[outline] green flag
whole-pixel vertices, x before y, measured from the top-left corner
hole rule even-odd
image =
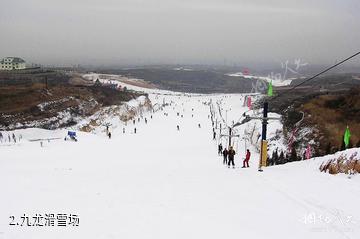
[[[344,141],[346,148],[348,148],[350,141],[351,134],[348,125],[347,127],[344,134]]]
[[[273,90],[272,86],[272,82],[273,81],[269,82],[268,89],[268,96],[273,96]]]

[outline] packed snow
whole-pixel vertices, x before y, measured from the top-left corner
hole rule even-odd
[[[154,109],[139,112],[134,120],[123,122],[109,117],[109,130],[112,134],[110,140],[106,133],[105,125],[100,125],[98,130],[92,133],[76,131],[78,141],[64,140],[69,128],[49,131],[35,128],[3,132],[4,138],[0,146],[0,180],[2,184],[0,211],[0,239],[47,238],[256,238],[327,238],[359,238],[360,208],[357,203],[360,197],[359,177],[335,176],[319,172],[319,167],[326,157],[264,168],[264,172],[258,172],[259,155],[258,146],[261,121],[253,120],[236,128],[232,142],[235,152],[235,169],[222,164],[223,158],[218,153],[218,144],[229,145],[226,126],[241,121],[244,111],[249,115],[262,115],[244,106],[244,95],[236,94],[196,95],[145,89],[140,89],[148,93]],[[21,216],[33,217],[50,213],[76,215],[79,219],[79,226],[31,226],[21,225]],[[281,122],[274,120],[269,123],[269,138],[282,128]],[[247,147],[251,151],[250,168],[241,168]],[[210,109],[214,113],[216,140],[213,139],[213,130]],[[7,136],[14,133],[17,143],[6,141]],[[144,99],[128,103],[134,107]],[[220,135],[220,123],[223,130]]]

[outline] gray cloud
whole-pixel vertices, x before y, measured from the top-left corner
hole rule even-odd
[[[277,62],[289,59],[301,58],[308,62],[319,64],[329,64],[360,49],[360,2],[356,0],[320,0],[316,1],[304,0],[189,0],[66,0],[59,1],[40,0],[14,0],[1,3],[0,14],[0,26],[1,38],[0,51],[2,56],[13,55],[22,56],[29,61],[47,64],[112,64],[181,63],[223,63],[224,59],[239,64],[250,62]]]

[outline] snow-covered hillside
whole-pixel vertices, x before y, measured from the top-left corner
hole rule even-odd
[[[135,118],[135,123],[131,120],[126,123],[109,119],[112,136],[110,140],[106,135],[104,126],[94,134],[77,131],[78,142],[64,141],[67,129],[50,131],[38,129],[19,130],[2,134],[14,133],[17,137],[22,136],[21,141],[16,143],[0,142],[0,179],[1,183],[0,226],[0,238],[12,239],[35,238],[226,238],[277,238],[358,238],[360,234],[359,179],[356,174],[351,180],[344,176],[335,176],[319,172],[319,165],[326,159],[315,159],[265,168],[263,173],[258,172],[259,153],[256,148],[261,125],[256,120],[235,129],[239,137],[233,139],[233,145],[237,153],[235,157],[236,169],[226,167],[217,152],[218,143],[228,144],[227,137],[220,137],[220,123],[224,126],[240,120],[244,112],[250,115],[260,114],[243,107],[244,95],[196,95],[168,92],[151,89],[140,89],[148,93],[155,110],[144,111]],[[57,219],[54,226],[26,226],[27,221],[22,227],[22,216],[29,216],[30,225],[40,215],[50,214],[75,214],[79,219],[79,226],[68,225],[64,227],[57,226]],[[251,150],[250,168],[241,168],[246,148]],[[282,128],[278,120],[269,123],[269,137]],[[214,126],[217,134],[213,141],[213,128],[210,115],[211,107],[219,124]]]
[[[246,75],[241,72],[236,72],[238,73],[230,73],[226,74],[227,76],[236,77],[241,77],[247,79],[258,79],[267,82],[273,82],[271,83],[275,86],[285,86],[290,85],[293,79],[282,79],[281,75],[280,77],[261,76],[249,75],[246,74]],[[294,79],[296,79],[295,77]]]

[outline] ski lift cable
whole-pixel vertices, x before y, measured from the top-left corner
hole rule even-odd
[[[298,84],[289,89],[285,91],[281,94],[279,94],[269,100],[269,102],[276,99],[277,98],[287,93],[304,84],[312,80],[325,73],[338,66],[355,57],[360,54],[360,51],[358,52],[335,64],[329,67],[322,71]]]
[[[338,66],[355,57],[359,55],[360,53],[360,51],[356,53],[337,63],[329,67],[317,74],[307,79],[291,88],[287,90],[282,93],[277,95],[274,97],[269,99],[268,102],[270,102],[278,98],[291,91],[307,82],[308,82],[325,73]],[[295,124],[300,124],[304,117],[304,113],[302,119],[298,122]],[[288,109],[285,109],[281,111],[282,115]]]

